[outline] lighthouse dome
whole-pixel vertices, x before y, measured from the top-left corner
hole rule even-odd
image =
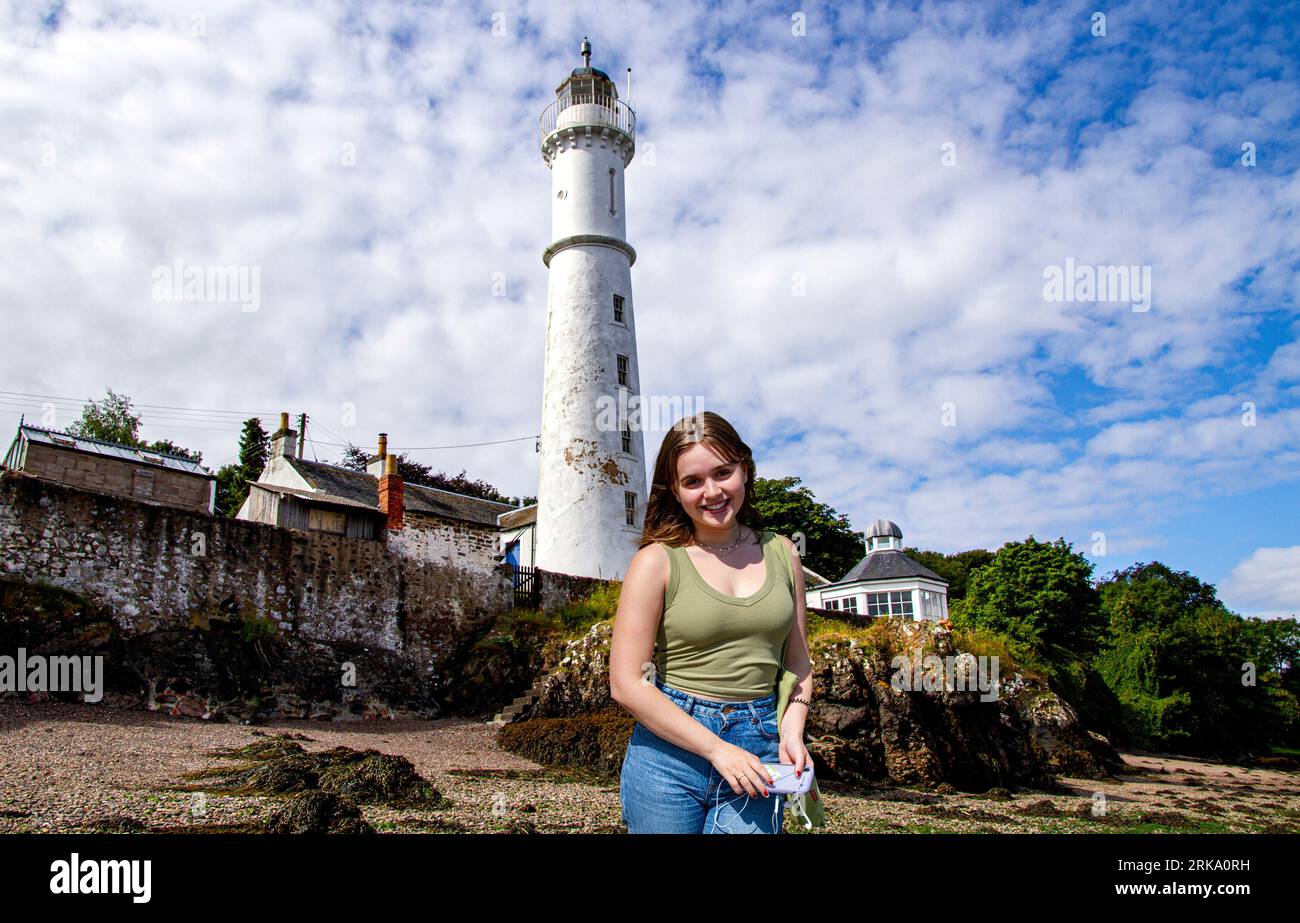
[[[611,79],[606,73],[599,69],[591,67],[579,67],[572,70],[571,74],[571,78],[588,77],[598,77],[603,79],[612,83]]]

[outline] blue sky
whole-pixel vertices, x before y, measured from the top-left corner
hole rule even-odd
[[[595,63],[625,87],[630,66],[639,145],[626,179],[641,393],[701,397],[753,446],[762,477],[796,476],[861,528],[878,516],[898,521],[909,544],[948,551],[1061,535],[1094,558],[1099,574],[1155,558],[1214,583],[1234,610],[1267,616],[1300,612],[1300,220],[1300,5],[1122,3],[1105,9],[1105,35],[1094,34],[1094,4],[801,4],[721,3],[211,3],[198,12],[163,1],[13,4],[0,14],[0,110],[11,141],[0,148],[1,427],[48,411],[65,426],[80,400],[112,387],[146,406],[144,434],[200,449],[211,466],[231,460],[242,413],[309,412],[315,455],[337,459],[341,440],[368,446],[382,429],[397,449],[519,439],[497,445],[410,452],[436,468],[487,479],[509,494],[535,494],[545,321],[550,178],[537,147],[537,119],[589,35]],[[177,261],[258,269],[259,306],[160,300],[151,290],[152,273]],[[1148,311],[1113,297],[1046,299],[1044,271],[1069,265],[1150,268]],[[651,462],[662,435],[646,433]]]

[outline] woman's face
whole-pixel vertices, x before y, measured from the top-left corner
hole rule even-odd
[[[672,489],[683,508],[697,526],[705,530],[729,530],[745,498],[745,470],[743,464],[725,461],[703,443],[696,443],[679,456],[677,463],[677,480]]]

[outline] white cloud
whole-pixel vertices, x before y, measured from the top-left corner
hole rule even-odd
[[[540,422],[550,178],[537,149],[537,119],[593,28],[594,61],[623,83],[630,63],[642,136],[626,182],[643,392],[703,396],[754,445],[796,421],[808,435],[759,459],[767,476],[795,475],[859,523],[884,515],[935,548],[996,547],[1011,537],[1107,534],[1112,548],[1144,548],[1180,498],[1215,493],[1240,480],[1293,478],[1300,442],[1295,343],[1280,344],[1265,365],[1223,385],[1210,372],[1236,357],[1260,310],[1296,303],[1298,174],[1222,166],[1243,135],[1282,142],[1300,107],[1293,66],[1236,35],[1237,49],[1165,52],[1179,25],[1139,48],[1118,24],[1112,51],[1086,41],[1086,8],[1007,11],[977,4],[810,11],[808,37],[790,35],[788,12],[675,4],[560,8],[537,2],[504,11],[505,36],[493,36],[491,7],[317,4],[289,9],[249,3],[211,10],[198,37],[189,12],[160,1],[124,7],[108,1],[67,7],[57,32],[42,34],[32,10],[10,9],[0,31],[0,88],[13,141],[0,149],[0,295],[13,331],[0,342],[5,390],[98,396],[107,384],[145,403],[310,412],[328,429],[367,446],[384,429],[396,446],[476,442],[535,433]],[[150,270],[177,258],[260,267],[263,307],[251,315],[225,304],[157,304],[149,299]],[[1153,307],[1044,301],[1042,269],[1068,259],[1153,266]],[[418,455],[522,495],[536,490],[536,459],[530,443]],[[1076,366],[1108,391],[1105,402],[1069,417],[1050,379]],[[218,464],[233,451],[236,433],[157,428]],[[1111,54],[1154,57],[1164,65],[1131,90]],[[1193,76],[1243,66],[1240,50],[1268,77],[1246,68],[1207,94]],[[340,430],[339,406],[357,404],[356,431]],[[1240,426],[1241,401],[1258,402],[1257,427]],[[1262,265],[1248,297],[1231,285]],[[957,427],[940,425],[944,402],[956,405]],[[1049,67],[1058,73],[1043,95],[1033,88]],[[489,292],[495,272],[506,279],[505,298]],[[946,142],[956,145],[956,166],[940,162]]]
[[[1243,614],[1263,617],[1300,616],[1300,544],[1295,546],[1257,548],[1247,557],[1237,563],[1219,589],[1219,595],[1228,607]]]

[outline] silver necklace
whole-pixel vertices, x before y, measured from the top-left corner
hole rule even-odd
[[[744,528],[738,526],[737,539],[727,545],[712,545],[700,541],[696,537],[696,542],[704,547],[712,549],[720,555],[728,554],[737,547],[741,540],[741,537],[744,533]]]

